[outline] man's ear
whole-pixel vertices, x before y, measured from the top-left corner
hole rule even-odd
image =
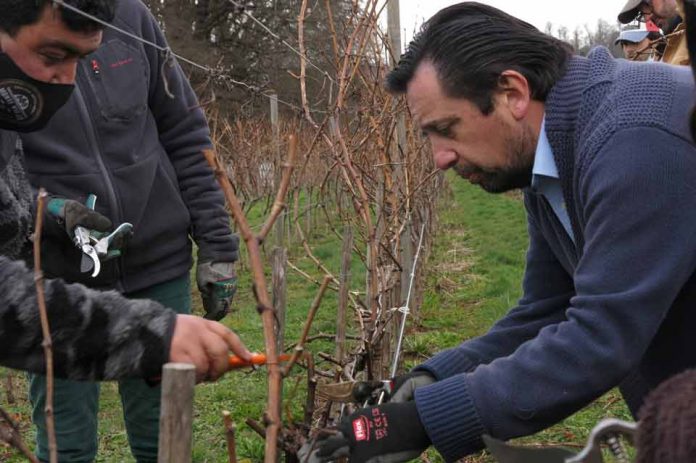
[[[518,120],[525,118],[530,108],[530,104],[532,100],[529,83],[525,76],[514,70],[507,70],[502,72],[499,77],[498,88],[500,99],[498,104],[503,105],[508,109],[513,117]]]

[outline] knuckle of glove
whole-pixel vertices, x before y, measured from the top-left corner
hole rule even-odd
[[[350,462],[390,462],[407,461],[418,456],[430,443],[429,439],[421,422],[414,402],[406,403],[389,403],[359,410],[338,426],[341,432],[350,437]]]
[[[236,291],[237,285],[236,275],[234,269],[234,264],[230,262],[212,263],[214,262],[201,262],[197,265],[196,276],[196,282],[201,295],[205,313],[204,318],[211,320],[218,321],[225,317],[229,312],[232,299]]]
[[[74,200],[66,200],[64,208],[64,219],[67,231],[72,232],[76,226],[80,226],[91,229],[104,232],[109,230],[112,226],[111,220],[99,213]]]
[[[212,300],[209,298],[204,298],[203,302],[205,313],[204,318],[210,320],[219,321],[226,316],[229,311],[229,305],[223,301]]]
[[[215,282],[213,285],[213,295],[218,299],[230,301],[236,292],[237,284],[236,278],[232,278],[226,280]]]
[[[404,402],[413,400],[415,391],[417,388],[431,384],[435,382],[435,378],[429,373],[425,371],[420,370],[407,373],[403,375],[394,378],[393,381],[394,387],[392,392],[391,401],[394,402]]]
[[[330,462],[342,457],[348,457],[351,451],[350,442],[342,432],[338,432],[337,434],[324,439],[318,440],[315,445],[315,451],[312,452],[310,461],[319,462]]]

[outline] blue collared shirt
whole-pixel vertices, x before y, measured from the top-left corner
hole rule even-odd
[[[533,167],[532,188],[543,195],[547,200],[571,239],[575,242],[573,231],[566,208],[557,167],[553,155],[552,149],[549,143],[545,130],[545,116],[542,124],[536,149],[534,163]]]

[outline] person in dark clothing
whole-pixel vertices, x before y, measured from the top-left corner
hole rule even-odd
[[[677,374],[663,382],[649,394],[639,412],[640,421],[636,439],[636,463],[655,463],[659,462],[682,463],[690,463],[696,460],[696,426],[696,411],[693,406],[696,396],[696,370],[691,369]],[[696,53],[696,3],[692,0],[685,0],[684,4],[686,40],[692,71],[696,79],[696,61],[693,59]],[[692,111],[689,120],[692,138],[696,139],[696,111]]]
[[[636,439],[636,463],[658,463],[662,462],[679,463],[691,463],[696,461],[696,411],[693,406],[696,396],[696,370],[687,370],[672,377],[662,383],[647,396],[645,403],[639,414],[640,422]]]
[[[643,22],[653,22],[660,28],[665,36],[664,50],[661,54],[661,62],[678,65],[689,65],[689,57],[685,36],[685,26],[682,20],[683,16],[683,0],[628,0],[617,17],[620,23],[627,24],[634,21]]]
[[[192,262],[192,239],[197,243],[197,279],[207,317],[218,320],[226,314],[236,285],[233,263],[237,260],[238,238],[232,233],[224,203],[224,197],[201,151],[212,148],[207,123],[194,93],[181,68],[167,54],[110,28],[104,28],[101,46],[77,61],[75,92],[42,131],[21,135],[31,185],[44,187],[52,197],[48,209],[67,200],[82,203],[93,193],[97,198],[95,209],[116,224],[127,222],[133,225],[133,234],[126,246],[118,249],[122,256],[101,263],[101,271],[94,279],[81,265],[82,254],[61,225],[49,220],[42,246],[46,274],[99,289],[115,289],[128,298],[151,298],[183,314],[191,313],[191,294],[189,272]],[[61,431],[57,447],[62,462],[93,461],[96,455],[99,384],[62,381],[56,383],[57,400],[54,413]],[[129,441],[134,457],[140,462],[157,461],[160,391],[143,381],[128,379],[119,383]],[[156,20],[140,0],[119,0],[115,5],[113,25],[143,39],[169,48]],[[49,454],[44,422],[45,378],[40,375],[31,377],[30,393],[37,430],[38,455],[42,460]]]
[[[415,120],[431,142],[435,163],[492,193],[523,189],[530,238],[521,301],[485,334],[436,355],[400,379],[395,398],[390,403],[358,410],[339,425],[338,433],[317,443],[312,461],[329,461],[348,454],[351,462],[397,462],[414,458],[431,444],[450,462],[482,449],[484,433],[500,440],[532,434],[564,419],[617,385],[635,417],[648,392],[667,378],[696,365],[696,313],[693,309],[696,285],[696,149],[691,140],[687,117],[694,103],[694,83],[689,68],[614,59],[605,48],[595,48],[587,57],[573,56],[566,44],[499,10],[471,1],[443,9],[426,22],[386,81],[391,92],[404,93]]]
[[[687,50],[690,58],[696,57],[696,3],[692,1],[686,1],[684,4],[685,14],[686,32]],[[696,141],[696,111],[692,111],[690,120],[692,136]],[[696,80],[696,60],[690,59],[691,68]]]
[[[0,365],[37,373],[46,371],[33,273],[18,259],[31,251],[32,193],[24,170],[22,145],[16,131],[26,132],[40,129],[72,92],[77,58],[97,47],[101,39],[101,26],[47,4],[37,13],[34,3],[21,0],[0,0],[0,155],[0,302]],[[78,380],[110,380],[128,378],[153,378],[160,375],[162,366],[166,361],[189,363],[196,365],[197,380],[215,379],[227,370],[229,350],[249,359],[249,353],[235,334],[219,323],[176,313],[156,302],[145,300],[128,300],[114,291],[100,292],[58,280],[46,280],[45,290],[56,376]],[[70,2],[106,21],[112,18],[114,0],[77,0]],[[74,215],[66,222],[89,227],[103,222],[104,216],[77,203],[68,209]]]
[[[621,48],[624,58],[636,61],[659,61],[664,50],[664,45],[657,42],[662,36],[658,28],[649,20],[646,24],[646,29],[636,29],[634,28],[622,30],[614,43]]]

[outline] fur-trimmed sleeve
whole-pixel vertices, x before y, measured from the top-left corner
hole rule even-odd
[[[77,284],[67,284],[61,280],[46,280],[44,285],[53,349],[55,376],[76,380],[107,380],[135,377],[156,377],[169,356],[169,348],[175,323],[175,313],[155,302],[147,300],[128,300],[115,291],[99,292]],[[0,365],[40,373],[45,372],[45,360],[42,345],[43,339],[33,274],[23,263],[0,256]]]

